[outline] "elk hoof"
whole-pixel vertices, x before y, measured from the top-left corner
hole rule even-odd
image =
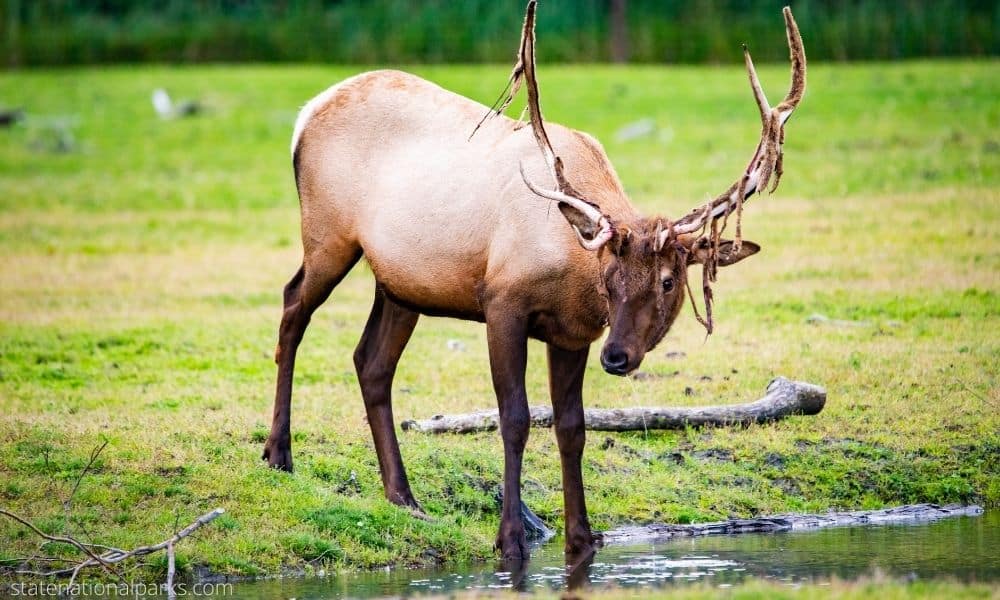
[[[519,533],[513,532],[509,532],[505,534],[503,530],[498,535],[495,544],[495,549],[499,551],[503,561],[523,561],[530,558],[530,552],[529,552],[524,532],[522,527]]]
[[[262,455],[262,459],[268,462],[269,467],[291,473],[293,470],[293,465],[290,444],[288,441],[282,443],[270,438],[266,441]]]
[[[419,520],[431,523],[435,520],[425,512],[423,510],[418,504],[416,507],[408,507],[411,515],[415,518]]]
[[[433,521],[425,512],[419,503],[415,499],[409,489],[401,491],[390,491],[386,493],[386,497],[390,502],[408,510],[414,517],[426,521]]]
[[[567,532],[565,546],[565,554],[572,556],[583,556],[594,553],[600,544],[599,537],[595,536],[588,527],[580,527]]]

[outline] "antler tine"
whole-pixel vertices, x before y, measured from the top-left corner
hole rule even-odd
[[[537,4],[536,0],[528,1],[516,62],[504,91],[473,131],[470,139],[488,118],[502,113],[509,107],[524,81],[528,83],[528,101],[526,106],[534,135],[548,167],[553,176],[560,185],[558,189],[563,190],[560,179],[561,171],[561,162],[555,155],[543,125],[538,99],[537,81],[535,77],[534,29]]]
[[[743,44],[744,58],[752,90],[760,112],[760,115],[763,125],[766,121],[767,117],[770,113],[771,109],[760,83],[750,53],[746,44]]]
[[[544,127],[539,104],[537,81],[535,75],[535,54],[534,49],[537,0],[528,0],[521,38],[516,62],[504,91],[472,132],[470,139],[488,118],[502,113],[508,108],[523,83],[527,81],[527,90],[528,100],[526,108],[535,138],[551,173],[556,180],[559,191],[566,193],[572,189],[563,176],[561,160],[555,154]]]
[[[571,225],[580,243],[585,249],[596,251],[612,237],[614,230],[610,220],[593,205],[586,201],[556,190],[547,190],[540,188],[530,181],[524,170],[524,165],[522,161],[520,168],[522,178],[529,189],[537,195],[569,206],[579,211],[599,227],[599,231],[590,239],[585,238],[576,224]]]
[[[783,10],[783,14],[786,24],[786,30],[789,48],[792,73],[792,80],[790,88],[784,100],[777,108],[781,111],[787,111],[789,115],[799,103],[804,95],[806,84],[806,58],[800,32],[789,7],[785,6]]]
[[[576,209],[595,222],[598,222],[605,217],[594,205],[582,199],[570,195],[558,190],[546,190],[531,182],[524,169],[524,163],[521,161],[520,168],[522,178],[530,190],[537,195],[548,199],[567,204]]]
[[[543,125],[539,103],[539,96],[535,71],[535,52],[534,48],[535,36],[534,26],[537,2],[532,0],[528,3],[519,54],[519,59],[527,85],[527,110],[534,135],[547,164],[554,175],[555,169],[555,155]]]
[[[778,114],[777,152],[773,165],[774,180],[770,192],[773,193],[777,188],[783,173],[783,154],[782,149],[785,134],[784,125],[804,95],[806,82],[806,59],[802,40],[796,23],[789,7],[784,7],[783,12],[786,24],[786,31],[790,53],[791,71],[792,69],[791,84],[789,90],[781,104],[775,109]]]

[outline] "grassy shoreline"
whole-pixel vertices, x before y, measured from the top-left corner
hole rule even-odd
[[[422,522],[385,502],[350,357],[369,309],[373,282],[367,267],[356,268],[317,314],[300,352],[293,409],[295,475],[270,471],[258,460],[273,400],[273,348],[282,286],[299,264],[298,215],[286,147],[296,109],[310,96],[355,69],[305,67],[151,68],[9,73],[0,77],[0,99],[29,109],[28,123],[4,132],[0,152],[0,401],[0,504],[30,517],[47,531],[90,532],[103,543],[127,548],[166,538],[175,526],[221,505],[228,514],[177,548],[181,569],[258,576],[312,564],[351,569],[491,558],[502,457],[496,434],[433,437],[402,433],[402,447],[416,495],[435,521]],[[909,502],[971,502],[1000,506],[1000,342],[1000,154],[999,84],[993,62],[953,62],[814,67],[808,96],[788,132],[786,172],[780,193],[748,203],[743,231],[764,247],[762,254],[719,275],[716,333],[707,340],[687,308],[675,328],[643,364],[644,382],[606,377],[592,355],[584,394],[589,407],[737,402],[759,397],[776,374],[819,383],[830,393],[825,412],[772,425],[659,433],[589,434],[583,475],[596,528],[651,521],[688,522],[777,512],[876,507]],[[546,68],[546,116],[602,138],[635,203],[648,212],[678,214],[729,183],[741,169],[756,137],[756,115],[739,68]],[[403,359],[394,386],[396,420],[493,406],[483,327],[453,320],[423,318]],[[560,469],[551,432],[535,430],[525,458],[525,501],[553,527],[561,527]],[[426,67],[419,72],[471,97],[493,100],[508,67]],[[177,96],[200,96],[208,114],[188,121],[159,121],[149,106],[149,91],[162,84]],[[0,560],[30,554],[36,543],[23,529],[0,520]],[[546,403],[544,353],[533,343],[527,376],[530,401]],[[110,442],[77,491],[68,521],[61,506],[95,445]],[[640,118],[654,119],[653,135],[620,142],[614,132]],[[785,67],[763,69],[764,87],[776,95],[787,77]],[[857,326],[807,322],[814,313]],[[57,143],[67,129],[73,136],[67,153]],[[462,341],[465,351],[448,350],[448,340]]]

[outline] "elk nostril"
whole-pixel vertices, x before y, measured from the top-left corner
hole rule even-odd
[[[602,362],[605,369],[608,373],[619,374],[624,373],[628,364],[629,358],[627,352],[615,347],[607,348],[602,357]]]

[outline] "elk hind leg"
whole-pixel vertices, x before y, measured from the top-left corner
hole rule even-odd
[[[274,407],[270,434],[265,444],[262,457],[271,467],[290,472],[293,470],[291,451],[290,414],[293,376],[296,353],[313,313],[328,297],[333,289],[350,270],[361,256],[360,248],[348,248],[343,252],[323,255],[323,262],[306,260],[284,288],[284,306],[275,355],[278,371]]]
[[[378,285],[371,313],[354,356],[354,360],[379,463],[386,499],[395,504],[421,510],[412,493],[404,467],[396,434],[391,402],[391,387],[397,364],[418,320],[418,313],[402,307],[388,299]]]

